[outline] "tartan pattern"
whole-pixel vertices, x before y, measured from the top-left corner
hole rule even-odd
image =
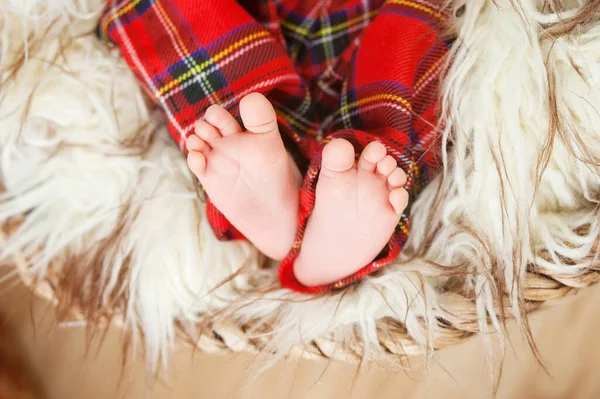
[[[219,103],[239,119],[238,103],[244,95],[256,91],[265,94],[276,110],[280,129],[288,150],[309,164],[300,194],[299,229],[293,248],[280,266],[280,280],[284,286],[302,292],[319,292],[345,286],[391,262],[404,246],[409,232],[408,208],[387,246],[375,260],[354,275],[330,285],[310,288],[302,286],[294,277],[293,264],[299,252],[307,220],[313,208],[323,146],[333,138],[345,138],[354,145],[358,154],[370,141],[379,140],[408,174],[407,188],[413,200],[429,181],[438,165],[436,141],[436,96],[438,80],[447,51],[440,28],[447,15],[427,0],[109,0],[99,30],[108,43],[116,44],[147,92],[165,112],[172,137],[183,150],[186,139],[211,103]],[[244,238],[208,200],[206,205],[208,218],[218,239],[240,239]]]

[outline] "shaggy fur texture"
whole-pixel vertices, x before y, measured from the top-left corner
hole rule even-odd
[[[521,287],[527,266],[569,277],[590,268],[589,254],[598,238],[597,192],[600,185],[600,22],[591,19],[567,32],[555,29],[587,6],[582,1],[559,5],[555,2],[470,0],[464,10],[458,1],[452,6],[459,11],[451,29],[460,37],[452,47],[453,63],[448,67],[442,90],[443,109],[444,171],[413,205],[412,236],[399,261],[347,290],[312,299],[277,288],[276,267],[264,267],[258,253],[246,243],[220,243],[215,240],[206,221],[198,187],[177,148],[170,141],[159,113],[151,108],[118,53],[109,50],[93,35],[103,0],[1,0],[0,169],[5,192],[0,196],[0,222],[22,217],[22,222],[1,251],[4,258],[18,250],[30,259],[29,272],[41,279],[48,275],[59,276],[55,289],[64,307],[78,306],[91,323],[118,315],[134,338],[143,336],[149,363],[153,368],[168,358],[178,327],[194,337],[203,322],[222,323],[228,320],[253,324],[244,337],[261,338],[261,323],[274,325],[266,349],[283,355],[299,344],[329,335],[341,345],[363,345],[366,359],[377,354],[382,332],[376,321],[385,317],[401,321],[417,344],[430,351],[441,333],[439,319],[455,320],[461,316],[446,312],[452,288],[476,300],[480,323],[474,330],[502,330],[504,293],[509,293],[511,310],[527,330]],[[587,233],[579,236],[573,229],[588,225]],[[226,278],[243,267],[231,280]]]

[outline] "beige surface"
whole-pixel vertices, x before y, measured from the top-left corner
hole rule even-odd
[[[368,369],[359,374],[354,366],[323,361],[284,361],[254,380],[249,382],[247,369],[253,365],[253,357],[246,355],[218,356],[192,352],[189,348],[181,348],[174,353],[168,377],[155,382],[147,376],[141,355],[128,363],[121,379],[120,331],[116,328],[110,329],[102,344],[99,338],[93,339],[87,351],[85,330],[80,327],[57,327],[53,307],[38,298],[34,299],[20,286],[8,287],[4,284],[0,301],[0,307],[17,335],[21,351],[40,386],[43,397],[52,398],[216,398],[430,398],[485,398],[491,396],[490,382],[487,376],[485,353],[478,339],[439,352],[430,364],[428,378],[421,370],[397,374]],[[583,291],[531,316],[534,335],[552,376],[547,376],[537,364],[513,325],[509,327],[514,352],[509,348],[498,393],[498,398],[583,398],[600,397],[600,352],[598,344],[600,335],[600,286]]]

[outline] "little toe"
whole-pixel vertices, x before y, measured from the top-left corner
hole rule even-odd
[[[390,192],[389,197],[389,201],[397,215],[401,215],[405,210],[408,203],[409,196],[407,191],[403,188],[396,188]]]
[[[199,177],[205,173],[206,167],[206,157],[201,152],[193,151],[188,154],[187,160],[188,166],[195,175]]]
[[[245,127],[250,133],[278,133],[277,119],[275,111],[272,105],[265,96],[259,93],[251,93],[244,97],[240,102],[240,114]]]
[[[322,164],[321,173],[328,175],[347,171],[354,166],[354,161],[355,155],[354,148],[351,143],[343,139],[334,139],[324,147],[322,155]]]
[[[382,160],[377,163],[376,169],[378,174],[385,178],[387,178],[394,169],[398,167],[397,162],[392,156],[388,155],[386,155]]]
[[[398,168],[395,168],[389,175],[387,179],[388,185],[391,189],[402,187],[406,184],[407,178],[406,174],[402,169]]]
[[[242,132],[242,130],[239,124],[233,116],[224,108],[220,105],[216,104],[212,104],[206,111],[205,116],[205,120],[218,129],[223,136],[226,136]]]
[[[385,146],[379,142],[373,141],[366,146],[363,150],[359,159],[358,163],[358,167],[362,169],[371,172],[375,172],[377,163],[381,161],[385,157],[387,152]]]
[[[197,122],[195,129],[195,133],[202,139],[207,142],[209,142],[222,136],[218,129],[211,124],[206,121],[202,120]]]
[[[188,151],[195,151],[206,152],[210,150],[210,146],[203,140],[198,136],[196,134],[192,134],[187,138],[186,143],[186,147]]]

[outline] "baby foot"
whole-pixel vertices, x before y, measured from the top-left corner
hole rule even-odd
[[[297,228],[297,217],[301,176],[295,164],[285,149],[278,129],[275,112],[271,104],[261,93],[251,93],[240,101],[240,115],[247,131],[243,131],[233,116],[219,105],[213,105],[207,109],[204,120],[197,123],[194,133],[187,139],[188,165],[200,181],[213,203],[234,226],[265,255],[280,260],[288,253],[292,246]]]
[[[324,146],[322,158],[322,165],[316,189],[315,205],[307,224],[300,252],[294,264],[294,273],[299,282],[306,286],[314,286],[332,283],[351,275],[374,260],[389,240],[408,202],[408,193],[403,187],[406,182],[406,175],[398,166],[394,158],[386,154],[386,148],[380,143],[374,141],[365,147],[356,166],[354,148],[347,140],[337,139]]]

